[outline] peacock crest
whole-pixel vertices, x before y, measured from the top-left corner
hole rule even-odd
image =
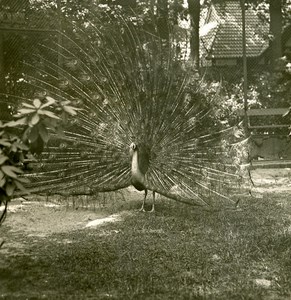
[[[96,14],[93,22],[84,22],[83,26],[65,26],[72,29],[61,33],[62,43],[49,41],[35,44],[34,61],[24,62],[25,76],[22,84],[26,86],[26,98],[33,99],[36,95],[40,98],[48,95],[58,101],[69,101],[81,109],[75,118],[67,121],[62,134],[53,134],[40,158],[29,175],[31,180],[30,187],[33,192],[49,192],[74,189],[81,186],[89,187],[93,191],[110,191],[128,187],[131,183],[131,162],[130,148],[133,142],[142,152],[138,162],[144,177],[144,184],[146,188],[171,198],[199,205],[210,204],[218,199],[227,200],[232,191],[240,187],[241,176],[232,161],[231,144],[238,142],[233,134],[234,128],[223,123],[219,112],[219,95],[207,95],[204,81],[193,77],[193,72],[188,60],[175,48],[175,35],[170,33],[170,40],[161,39],[156,32],[154,25],[145,24],[132,17],[126,19],[123,15]]]

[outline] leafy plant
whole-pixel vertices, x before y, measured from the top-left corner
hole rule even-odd
[[[29,163],[36,159],[34,155],[39,155],[43,150],[45,145],[48,141],[50,136],[50,132],[58,132],[62,128],[61,125],[69,116],[75,116],[79,109],[70,105],[70,101],[58,101],[48,96],[41,99],[37,98],[28,103],[26,102],[22,103],[22,107],[18,109],[17,113],[12,121],[4,123],[0,122],[0,206],[4,204],[4,209],[1,214],[0,219],[0,225],[4,220],[6,215],[8,203],[18,190],[23,193],[28,193],[24,185],[29,180],[25,177],[25,173],[29,168]]]

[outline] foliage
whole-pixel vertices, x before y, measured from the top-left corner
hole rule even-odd
[[[0,122],[0,206],[4,204],[4,211],[0,218],[0,224],[4,220],[8,202],[14,196],[16,192],[28,193],[23,184],[28,183],[28,179],[23,176],[28,169],[29,163],[35,159],[34,155],[39,155],[43,150],[50,137],[49,133],[60,131],[62,121],[69,116],[75,116],[78,109],[70,105],[70,101],[64,101],[58,102],[51,97],[45,96],[43,100],[37,98],[30,102],[23,102],[21,107],[14,116],[15,120],[4,123]]]
[[[290,69],[291,62],[285,57],[283,57],[277,61],[275,72],[271,73],[267,71],[263,72],[256,77],[256,91],[258,92],[260,101],[263,107],[286,107],[290,106],[291,82],[291,67]]]
[[[255,9],[257,14],[264,20],[268,22],[270,22],[270,11],[269,13],[270,0],[247,0],[246,2],[250,5],[252,5]],[[291,1],[289,0],[283,0],[281,3],[282,7],[283,25],[287,25],[290,23],[291,19]]]

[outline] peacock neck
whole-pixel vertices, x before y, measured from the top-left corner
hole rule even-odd
[[[138,151],[134,151],[132,157],[131,171],[132,179],[141,183],[143,183],[144,176],[141,171],[139,167],[139,162]]]

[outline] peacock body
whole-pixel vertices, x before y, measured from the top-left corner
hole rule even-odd
[[[37,163],[33,163],[33,170],[27,175],[30,179],[29,189],[33,192],[58,192],[62,190],[71,191],[78,189],[88,189],[93,192],[113,191],[133,185],[137,190],[150,190],[174,199],[200,205],[210,204],[219,200],[226,201],[233,190],[237,188],[241,177],[234,166],[230,152],[234,127],[224,125],[219,116],[219,106],[213,94],[209,99],[205,94],[205,83],[201,80],[193,79],[191,68],[174,46],[176,37],[172,34],[169,41],[160,38],[153,28],[137,22],[134,18],[127,19],[122,16],[105,16],[110,20],[106,23],[103,16],[99,23],[96,17],[94,23],[87,22],[85,27],[76,27],[73,23],[70,30],[62,33],[62,43],[40,43],[34,55],[34,62],[25,63],[25,84],[28,98],[49,96],[59,101],[69,101],[81,109],[73,119],[67,121],[62,134],[53,133]]]

